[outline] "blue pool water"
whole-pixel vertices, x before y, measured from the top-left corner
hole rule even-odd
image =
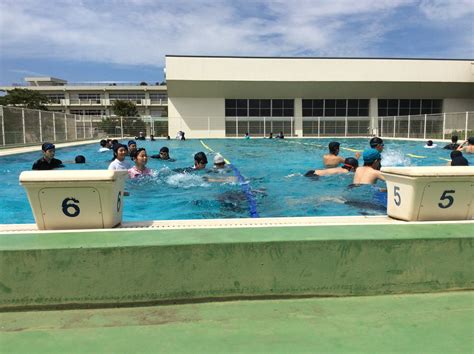
[[[322,168],[322,156],[327,150],[328,139],[274,140],[264,139],[204,139],[205,144],[231,161],[236,170],[229,169],[228,173],[219,174],[202,171],[191,174],[182,174],[171,171],[175,168],[192,166],[194,152],[203,151],[208,155],[208,167],[212,168],[213,153],[208,153],[199,140],[139,142],[139,147],[145,147],[149,155],[158,153],[160,147],[167,145],[170,149],[170,155],[177,160],[173,162],[150,159],[148,166],[156,172],[152,177],[127,181],[126,189],[131,193],[124,201],[124,221],[219,218],[313,216],[360,215],[378,215],[386,213],[386,196],[372,187],[351,189],[346,187],[352,182],[352,174],[320,178],[317,182],[302,176],[307,170]],[[0,157],[0,172],[3,178],[0,194],[0,223],[33,223],[34,219],[24,189],[19,185],[18,178],[22,170],[30,170],[33,163],[41,154],[37,152]],[[414,141],[385,141],[382,166],[411,166],[446,165],[450,152],[439,147],[435,149],[423,149],[424,142]],[[98,153],[98,144],[57,149],[56,157],[64,161],[73,160],[76,155],[81,154],[88,160],[85,166],[67,162],[67,169],[106,169],[113,153]],[[342,147],[361,150],[367,147],[368,139],[338,139]],[[219,177],[234,176],[240,173],[240,180],[222,183],[209,183],[204,177]],[[355,155],[352,151],[341,150],[341,155],[347,157]],[[425,158],[408,157],[409,153]],[[473,156],[466,156],[473,165]]]

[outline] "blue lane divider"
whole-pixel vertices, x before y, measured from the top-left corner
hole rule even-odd
[[[237,168],[232,164],[228,165],[231,167],[234,172],[235,175],[240,183],[242,190],[244,193],[246,197],[248,203],[250,216],[253,218],[259,218],[259,215],[257,209],[256,200],[254,195],[252,192],[248,182],[245,179]]]
[[[229,160],[225,159],[225,161],[230,167],[233,171],[239,182],[241,186],[242,190],[246,197],[248,203],[249,209],[249,213],[252,218],[259,218],[259,214],[257,210],[256,200],[248,182],[245,179],[237,168],[237,167],[232,164]],[[215,151],[201,140],[201,144],[209,151],[215,153]]]

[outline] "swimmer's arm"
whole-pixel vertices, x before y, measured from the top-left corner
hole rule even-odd
[[[465,141],[461,144],[458,146],[457,151],[463,151],[464,149],[464,145],[469,141],[467,140]]]

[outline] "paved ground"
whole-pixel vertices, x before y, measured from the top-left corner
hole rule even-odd
[[[335,298],[241,301],[110,309],[22,312],[0,313],[0,352],[5,353],[74,353],[97,352],[130,353],[147,352],[187,352],[198,353],[255,352],[291,353],[304,352],[338,352],[469,353],[474,352],[474,292],[454,292],[436,294]]]

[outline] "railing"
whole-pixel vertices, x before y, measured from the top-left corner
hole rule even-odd
[[[474,127],[474,112],[461,112],[417,115],[400,116],[378,117],[378,123],[379,135],[386,137],[401,138],[443,139],[448,138],[452,135],[456,135],[466,140],[468,137],[473,135]]]
[[[117,117],[95,116],[77,115],[58,112],[36,110],[5,106],[0,106],[0,147],[12,147],[39,144],[46,141],[57,143],[62,142],[69,142],[104,138],[109,137],[123,138],[129,136],[136,136],[143,131],[148,137],[151,133],[157,137],[168,135],[168,122],[167,117]]]

